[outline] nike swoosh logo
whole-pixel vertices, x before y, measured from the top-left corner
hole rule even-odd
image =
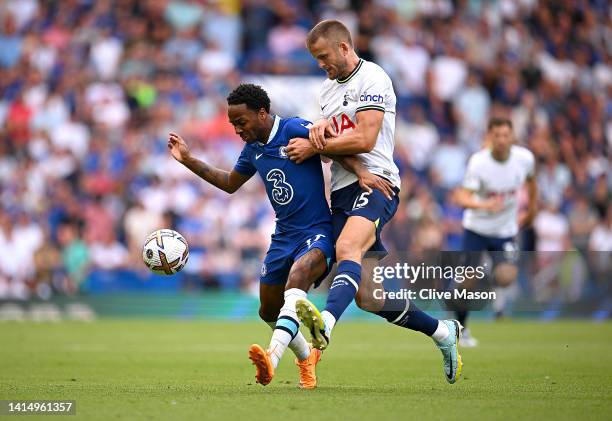
[[[256,154],[255,157],[256,160],[260,158],[263,154]]]
[[[449,380],[452,380],[453,378],[453,374],[452,376],[453,370],[453,364],[452,357],[450,361],[450,366],[449,371],[446,375]]]
[[[328,107],[326,106],[330,104],[326,104],[326,105],[321,106],[321,111],[323,111],[325,107]]]

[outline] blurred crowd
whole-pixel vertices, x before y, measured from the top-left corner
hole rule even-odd
[[[510,116],[519,143],[531,149],[537,157],[540,211],[531,229],[525,231],[523,246],[528,250],[591,250],[612,251],[610,146],[612,142],[612,6],[605,0],[154,0],[7,0],[0,2],[0,251],[0,297],[77,293],[91,270],[129,269],[142,274],[145,270],[140,257],[143,238],[156,228],[171,227],[181,232],[190,242],[191,256],[185,271],[185,288],[256,286],[260,263],[275,222],[260,180],[254,179],[232,197],[202,182],[168,157],[166,141],[169,130],[183,134],[199,157],[221,168],[231,169],[243,145],[226,119],[225,95],[248,74],[323,76],[303,45],[308,30],[322,18],[338,18],[350,27],[359,56],[382,65],[393,79],[398,98],[396,158],[402,174],[401,207],[385,232],[387,246],[394,250],[457,250],[461,240],[461,211],[451,201],[453,189],[460,185],[469,155],[481,147],[490,115]]]

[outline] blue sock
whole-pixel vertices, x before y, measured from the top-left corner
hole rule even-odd
[[[382,310],[375,313],[384,318],[391,323],[401,327],[421,332],[428,336],[432,336],[438,327],[438,321],[419,309],[407,299],[390,299],[386,298]]]
[[[361,264],[348,260],[343,260],[338,263],[338,272],[332,282],[326,304],[325,310],[332,314],[337,321],[354,298],[358,289],[359,284],[361,280]]]

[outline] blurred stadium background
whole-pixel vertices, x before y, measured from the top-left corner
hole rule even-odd
[[[520,234],[523,250],[558,252],[552,264],[535,265],[519,284],[524,297],[538,292],[555,315],[571,314],[608,318],[612,309],[611,280],[612,223],[610,153],[612,138],[612,8],[607,0],[264,0],[5,0],[0,3],[0,251],[0,319],[88,318],[98,315],[166,315],[178,317],[256,317],[258,274],[275,223],[260,180],[255,178],[233,197],[206,185],[170,158],[165,144],[169,130],[182,134],[199,156],[220,167],[231,169],[243,145],[226,119],[225,95],[242,80],[255,81],[270,92],[276,113],[317,118],[317,93],[324,76],[303,46],[307,31],[322,18],[338,18],[351,28],[359,55],[382,65],[393,78],[398,99],[396,158],[402,174],[401,205],[385,234],[386,246],[395,251],[457,250],[461,237],[461,211],[450,200],[451,191],[461,182],[468,156],[481,147],[487,119],[494,114],[511,117],[519,143],[529,147],[537,157],[540,210],[533,227]],[[192,252],[185,271],[172,278],[150,276],[141,261],[141,245],[147,234],[160,227],[172,227],[187,237]]]

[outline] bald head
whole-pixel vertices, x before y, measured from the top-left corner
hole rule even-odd
[[[320,22],[312,28],[307,37],[306,44],[309,49],[317,41],[322,38],[329,42],[336,45],[342,42],[346,42],[352,49],[353,45],[350,33],[346,26],[337,20],[325,20]]]

